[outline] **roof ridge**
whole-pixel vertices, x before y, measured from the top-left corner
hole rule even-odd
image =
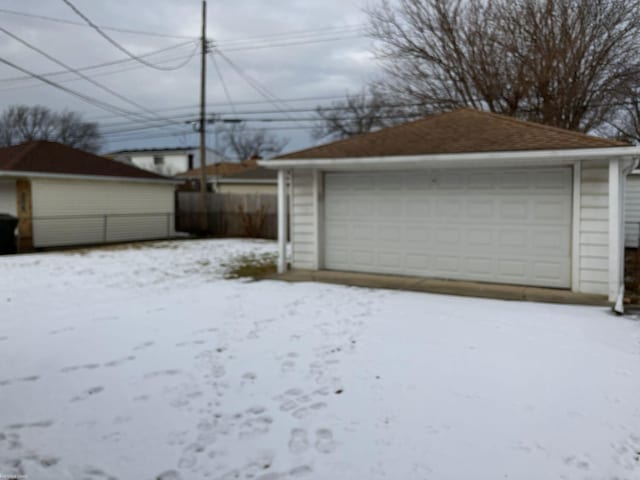
[[[325,147],[339,148],[343,145],[348,145],[353,142],[373,140],[380,136],[384,137],[389,135],[393,135],[394,131],[399,130],[415,135],[412,131],[414,127],[430,123],[445,116],[454,116],[461,113],[466,113],[476,115],[480,117],[490,117],[498,121],[507,122],[521,128],[526,128],[551,132],[562,136],[566,139],[576,139],[599,143],[603,146],[628,146],[626,143],[592,135],[551,126],[528,120],[524,120],[503,114],[489,112],[468,107],[463,107],[458,109],[433,113],[422,118],[380,129],[372,132],[368,132],[337,140],[324,143],[278,156],[277,158],[296,158],[301,155],[308,154]]]
[[[379,129],[379,130],[361,133],[341,139],[327,142],[300,150],[294,151],[274,158],[288,157],[287,156],[295,154],[300,154],[327,145],[339,145],[345,142],[348,142],[354,139],[357,139],[374,136],[382,132],[388,132],[397,128],[405,127],[428,121],[441,116],[450,114],[460,110],[466,110],[464,109],[458,109],[458,110],[438,112],[416,119]]]
[[[483,115],[488,115],[498,119],[527,127],[536,128],[550,131],[583,139],[585,138],[598,140],[609,143],[613,145],[621,146],[630,145],[625,142],[618,141],[585,133],[544,124],[531,120],[524,120],[513,116],[480,110],[468,107],[464,107],[449,113],[453,113],[456,111],[464,110]]]

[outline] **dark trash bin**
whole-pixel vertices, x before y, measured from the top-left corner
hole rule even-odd
[[[0,254],[16,254],[16,241],[15,230],[18,223],[18,219],[12,215],[6,214],[0,214]]]

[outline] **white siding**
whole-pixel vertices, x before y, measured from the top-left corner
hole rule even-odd
[[[314,209],[317,207],[313,197],[313,175],[311,171],[295,170],[292,176],[292,188],[293,192],[291,210],[291,236],[293,256],[293,268],[304,269],[311,269],[315,268],[317,255],[317,240]]]
[[[94,243],[163,238],[173,233],[174,193],[174,185],[130,182],[73,180],[32,179],[32,190],[34,241],[34,247],[90,244]],[[107,229],[105,237],[105,215],[110,215],[106,220]]]
[[[609,295],[608,276],[609,234],[609,171],[608,162],[603,161],[582,162],[581,173],[581,184],[579,228],[579,280],[579,291],[585,293]]]
[[[0,214],[9,214],[15,216],[17,215],[16,186],[16,180],[0,180]]]
[[[625,245],[628,247],[636,247],[640,246],[638,243],[640,236],[640,174],[633,174],[626,177],[624,213],[625,217]]]
[[[607,160],[582,161],[579,178],[580,187],[579,198],[577,207],[576,230],[577,258],[575,271],[577,275],[576,290],[580,292],[602,295],[609,295],[609,164]],[[293,176],[293,193],[291,222],[292,228],[291,238],[293,246],[293,267],[307,269],[317,268],[318,248],[316,219],[318,203],[314,199],[313,176],[312,171],[295,170]],[[636,212],[640,222],[640,201]],[[640,199],[640,186],[638,197]]]

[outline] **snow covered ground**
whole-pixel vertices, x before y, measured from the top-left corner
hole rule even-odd
[[[31,479],[297,479],[640,479],[640,322],[631,318],[616,318],[601,308],[530,304],[324,285],[223,280],[221,264],[237,253],[275,251],[273,243],[230,240],[167,242],[139,248],[0,257],[0,476],[19,472]]]

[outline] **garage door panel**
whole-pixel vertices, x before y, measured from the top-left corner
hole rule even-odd
[[[466,242],[467,248],[479,249],[477,248],[489,249],[493,247],[494,243],[494,230],[489,228],[472,228],[467,230]]]
[[[528,222],[529,220],[530,201],[529,200],[516,197],[508,197],[499,199],[499,218],[502,220],[513,220],[517,221]]]
[[[507,281],[518,281],[527,278],[527,267],[528,263],[525,261],[517,259],[505,259],[497,261],[498,269],[498,275],[499,277],[507,279]]]
[[[404,238],[406,246],[410,247],[411,245],[416,243],[421,244],[427,244],[430,240],[431,231],[429,227],[425,226],[417,226],[411,225],[409,226],[405,226],[404,231]]]
[[[325,266],[329,269],[404,274],[431,277],[565,288],[570,287],[570,261],[572,198],[572,176],[569,168],[499,171],[493,170],[469,171],[376,172],[367,174],[333,173],[325,174]]]
[[[471,221],[488,221],[495,220],[496,212],[495,201],[490,199],[472,198],[465,202],[466,217]]]

